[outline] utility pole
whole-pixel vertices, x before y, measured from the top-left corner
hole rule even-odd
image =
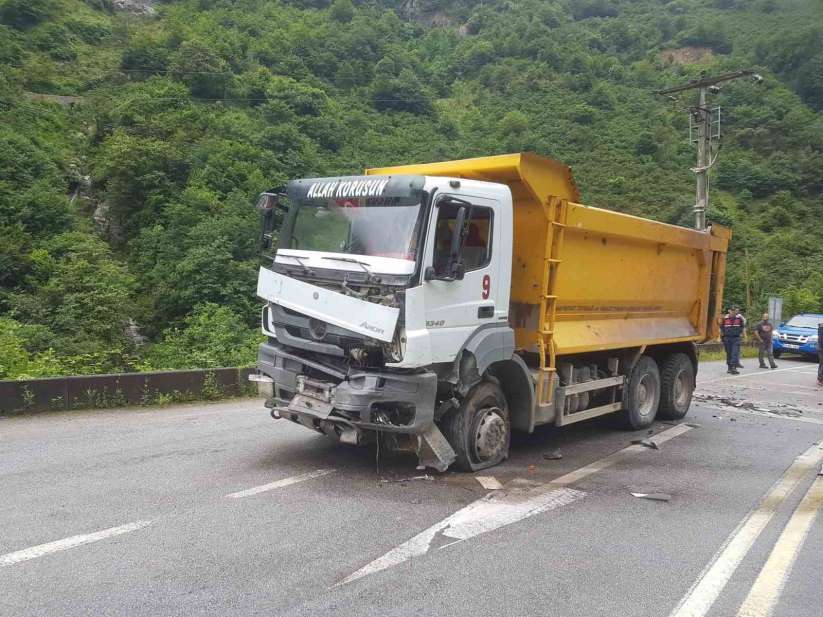
[[[691,139],[697,143],[697,166],[691,170],[696,174],[696,202],[694,207],[695,229],[706,230],[706,213],[709,203],[709,171],[716,159],[716,153],[712,159],[712,141],[720,139],[720,107],[710,108],[708,102],[709,93],[715,94],[720,91],[717,84],[743,77],[750,77],[757,83],[762,82],[762,77],[751,70],[741,70],[712,77],[702,74],[700,78],[679,86],[657,91],[658,95],[666,95],[676,100],[673,94],[694,89],[698,90],[697,105],[690,108],[690,139],[692,133],[692,129],[696,127],[696,139]]]

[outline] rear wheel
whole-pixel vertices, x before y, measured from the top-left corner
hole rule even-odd
[[[689,409],[695,385],[695,374],[693,365],[689,357],[682,353],[675,353],[665,359],[660,370],[661,380],[661,391],[658,416],[664,419],[678,420],[684,417]]]
[[[469,393],[459,408],[452,411],[443,419],[442,426],[443,432],[456,454],[455,467],[465,471],[475,471],[493,466],[500,463],[508,457],[510,441],[510,426],[508,410],[504,394],[496,383],[485,381],[475,386]]]
[[[627,384],[624,389],[624,408],[622,412],[623,423],[628,428],[635,430],[645,428],[651,425],[658,411],[661,390],[660,375],[657,365],[653,358],[644,355],[638,361],[632,371]]]

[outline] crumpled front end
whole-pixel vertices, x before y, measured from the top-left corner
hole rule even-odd
[[[334,367],[298,355],[271,341],[259,346],[257,381],[263,380],[273,389],[266,403],[274,418],[284,418],[348,444],[357,445],[368,442],[380,433],[391,435],[395,449],[414,451],[422,465],[444,472],[455,459],[455,453],[434,423],[437,375],[430,371],[402,374],[368,370],[356,370],[347,374]],[[409,436],[403,443],[400,437]]]
[[[424,433],[433,423],[437,382],[436,374],[429,371],[406,374],[391,373],[368,370],[353,370],[347,374],[333,367],[298,355],[276,344],[265,343],[260,345],[258,357],[258,371],[273,380],[273,395],[267,404],[278,416],[303,424],[308,427],[328,434],[327,428],[333,428],[338,434],[347,429],[383,431],[412,434]]]

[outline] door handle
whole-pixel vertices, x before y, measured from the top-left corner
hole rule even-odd
[[[486,305],[478,307],[477,314],[478,318],[490,318],[494,316],[494,305]]]

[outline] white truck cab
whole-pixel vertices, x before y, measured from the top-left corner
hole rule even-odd
[[[277,210],[285,210],[277,249],[270,267],[260,268],[257,294],[264,299],[262,330],[269,340],[260,347],[257,381],[271,385],[270,406],[275,417],[284,417],[351,443],[367,442],[374,430],[415,437],[407,447],[415,447],[422,460],[444,470],[456,457],[435,424],[437,393],[451,374],[456,381],[460,368],[454,364],[473,339],[488,360],[514,354],[514,335],[508,323],[512,246],[512,195],[504,184],[452,178],[421,176],[365,176],[298,180],[289,184],[284,194],[266,193],[258,204],[272,221]],[[508,446],[508,429],[498,436],[493,458],[478,464],[499,462]]]

